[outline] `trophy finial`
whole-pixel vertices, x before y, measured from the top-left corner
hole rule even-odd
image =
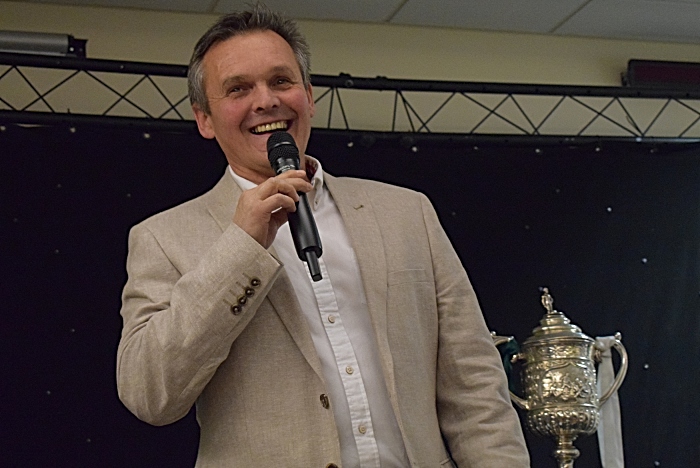
[[[546,309],[548,314],[554,313],[553,303],[554,301],[552,296],[551,296],[547,287],[543,287],[542,290],[542,295],[541,300],[542,304],[545,308]]]

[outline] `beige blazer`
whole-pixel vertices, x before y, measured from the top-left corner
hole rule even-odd
[[[341,464],[338,437],[319,359],[290,281],[273,251],[265,250],[231,221],[241,190],[227,173],[209,193],[148,219],[131,229],[122,311],[124,325],[117,358],[117,380],[120,399],[138,418],[155,425],[169,424],[185,416],[194,404],[201,430],[197,467],[277,467],[320,468]],[[408,190],[371,181],[323,176],[346,224],[359,264],[390,399],[413,467],[509,468],[530,466],[518,418],[509,401],[504,372],[465,272],[425,195]],[[333,249],[333,239],[323,239],[325,249]]]

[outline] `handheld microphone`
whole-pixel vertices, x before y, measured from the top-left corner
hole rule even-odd
[[[299,200],[296,204],[296,212],[288,212],[288,220],[293,240],[299,259],[306,262],[313,281],[318,281],[322,279],[318,259],[322,254],[321,240],[309,204],[306,193],[298,192]],[[273,132],[267,142],[268,159],[274,171],[278,175],[289,170],[298,170],[300,165],[299,151],[292,136],[288,133],[283,131]]]

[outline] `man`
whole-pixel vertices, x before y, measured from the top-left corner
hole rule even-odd
[[[523,467],[530,466],[518,419],[509,401],[504,373],[467,277],[426,196],[404,189],[369,181],[333,177],[323,171],[319,162],[304,155],[314,112],[307,45],[294,24],[258,5],[252,11],[224,16],[199,40],[190,63],[189,90],[200,134],[216,139],[230,164],[220,182],[207,194],[146,220],[131,230],[122,312],[124,327],[118,353],[117,373],[120,398],[140,419],[159,426],[179,420],[195,405],[201,432],[197,466],[258,467]],[[323,280],[311,281],[303,263],[296,256],[286,220],[299,198],[297,192],[307,192],[325,249],[320,261]],[[289,131],[300,149],[302,170],[275,175],[267,159],[266,143],[272,131]]]

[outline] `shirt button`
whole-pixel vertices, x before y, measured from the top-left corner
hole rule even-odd
[[[353,374],[354,370],[351,366],[347,366],[346,369],[345,368],[347,374]]]
[[[328,321],[331,323],[335,323],[336,319],[335,316],[331,315],[329,316],[328,317]]]
[[[323,408],[328,409],[329,407],[329,399],[327,395],[325,394],[321,394],[320,396],[320,400],[323,407]]]
[[[361,424],[358,428],[358,430],[361,434],[365,434],[367,431],[367,430],[366,426],[362,425]]]

